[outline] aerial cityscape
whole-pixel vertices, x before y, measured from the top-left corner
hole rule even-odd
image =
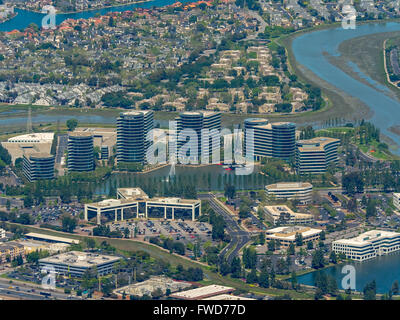
[[[201,1],[149,0],[0,0],[0,302],[11,300],[147,300],[171,303],[182,301],[241,301],[231,314],[244,316],[251,300],[267,305],[270,300],[400,300],[400,1],[381,0],[219,0]],[[152,314],[188,317],[192,309],[161,307]],[[215,312],[198,308],[197,316]]]

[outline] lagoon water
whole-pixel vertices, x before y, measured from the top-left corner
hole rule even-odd
[[[366,284],[374,280],[376,281],[377,287],[377,293],[387,293],[391,288],[394,281],[396,280],[400,281],[400,252],[389,255],[381,256],[374,259],[368,260],[361,263],[354,262],[350,264],[355,267],[356,273],[356,290],[362,292]],[[347,274],[341,272],[344,265],[339,265],[330,267],[321,271],[317,271],[300,276],[298,276],[298,282],[302,284],[313,286],[315,285],[314,280],[317,272],[323,272],[332,275],[337,280],[338,288],[343,289],[341,284],[343,277]]]
[[[103,15],[109,12],[120,12],[124,11],[133,10],[137,8],[145,8],[160,7],[170,5],[176,2],[175,0],[155,0],[134,4],[117,6],[113,7],[84,11],[75,13],[57,14],[56,17],[56,24],[58,25],[65,20],[70,19],[86,19],[91,18],[97,15]],[[11,31],[16,29],[19,30],[26,28],[30,23],[34,23],[39,26],[41,26],[43,17],[45,17],[46,14],[39,13],[16,8],[15,11],[17,14],[17,16],[1,24],[0,25],[0,31]],[[181,4],[190,1],[188,0],[180,0]]]
[[[338,48],[341,42],[349,39],[372,34],[396,31],[400,31],[400,23],[391,22],[389,23],[357,25],[356,29],[346,29],[339,28],[322,30],[304,34],[294,39],[292,47],[294,55],[298,63],[310,70],[319,77],[350,95],[357,98],[367,105],[374,112],[370,121],[380,128],[382,133],[391,138],[395,142],[400,145],[400,137],[387,129],[394,125],[400,125],[400,102],[388,96],[387,91],[379,84],[363,73],[353,64],[352,68],[357,71],[360,77],[368,81],[374,87],[371,87],[353,78],[335,66],[330,63],[325,54],[333,56],[339,56]],[[392,150],[395,153],[400,154],[400,149]]]

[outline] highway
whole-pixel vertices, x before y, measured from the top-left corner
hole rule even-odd
[[[222,261],[225,260],[230,264],[234,257],[238,256],[241,249],[250,241],[251,237],[250,233],[241,229],[239,225],[232,215],[225,208],[220,205],[213,194],[203,194],[199,195],[199,199],[208,200],[211,208],[215,211],[215,213],[220,215],[224,218],[226,225],[227,233],[230,235],[231,239],[230,243],[220,252],[220,258]]]
[[[31,285],[26,283],[13,281],[11,285],[8,279],[0,279],[0,296],[18,300],[65,300],[69,299],[74,300],[81,300],[77,297],[73,297],[69,298],[69,295],[59,291],[47,290],[42,288],[38,285]],[[51,296],[47,297],[39,293],[42,292],[51,293]]]

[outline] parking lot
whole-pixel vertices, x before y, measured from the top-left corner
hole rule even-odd
[[[130,233],[130,237],[133,237],[136,227],[136,235],[145,237],[148,236],[158,236],[162,235],[166,236],[170,236],[177,240],[185,239],[192,239],[199,237],[206,239],[211,237],[212,229],[211,225],[207,223],[194,221],[172,221],[150,220],[136,220],[130,221],[114,222],[109,224],[110,228],[110,231],[115,231],[120,230],[122,233],[127,227]]]
[[[49,206],[33,209],[32,213],[31,214],[37,223],[52,223],[58,220],[62,214],[67,213],[71,214],[71,215],[75,216],[79,215],[82,211],[82,209],[69,205],[60,205],[58,206],[49,207]]]

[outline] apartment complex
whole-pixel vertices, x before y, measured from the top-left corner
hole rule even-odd
[[[132,111],[120,113],[120,115],[117,120],[117,157],[118,163],[137,163],[142,164],[146,162],[146,154],[147,150],[153,141],[152,137],[148,136],[152,131],[154,127],[154,112],[151,110],[146,110],[144,111]]]
[[[393,205],[398,209],[396,210],[400,210],[400,193],[393,193]]]
[[[312,191],[313,185],[307,182],[281,182],[279,183],[272,184],[265,186],[266,195],[277,199],[288,200],[297,200],[303,203],[308,203],[312,201]]]
[[[4,263],[8,261],[12,262],[11,261],[20,256],[24,256],[25,252],[24,250],[24,246],[16,242],[6,242],[0,244],[0,263]]]
[[[338,162],[338,155],[337,150],[340,140],[338,139],[323,137],[316,137],[316,138],[305,140],[301,140],[297,141],[296,146],[296,169],[299,174],[321,174],[325,173],[329,165],[330,164]]]
[[[256,160],[259,160],[264,157],[272,157],[287,160],[294,156],[295,152],[295,131],[296,127],[294,123],[285,122],[269,123],[267,119],[253,118],[249,118],[244,121],[244,154],[251,154],[252,151]],[[251,135],[250,130],[253,130],[253,135],[254,143],[253,145],[249,139]]]
[[[2,239],[6,237],[6,233],[4,229],[0,228],[0,239]]]
[[[117,199],[108,199],[95,203],[85,204],[84,215],[84,219],[88,220],[96,215],[97,224],[101,224],[101,217],[110,218],[116,221],[131,218],[150,218],[174,220],[179,219],[195,221],[200,216],[201,212],[201,200],[184,199],[175,197],[158,197],[150,199],[144,191],[139,188],[119,188],[117,191]]]
[[[304,243],[316,241],[319,239],[322,230],[303,226],[292,226],[288,227],[279,227],[271,229],[266,231],[266,240],[278,240],[282,246],[287,247],[291,244],[295,244],[296,240],[296,235],[301,234]]]
[[[332,250],[336,253],[340,253],[345,254],[347,258],[359,261],[363,261],[400,250],[400,233],[377,230],[372,230],[361,234],[354,238],[337,240],[332,243]]]
[[[90,171],[94,170],[94,149],[93,134],[90,132],[71,132],[68,137],[68,152],[67,163],[68,171],[74,171],[79,172]]]
[[[312,214],[300,213],[295,212],[285,205],[278,205],[276,206],[264,206],[263,210],[267,220],[271,222],[275,225],[276,224],[296,225],[305,224],[312,224],[314,221]]]
[[[23,156],[23,165],[22,167],[24,175],[30,182],[40,180],[49,180],[54,178],[54,174],[55,156],[50,154],[44,153],[34,153],[32,154]]]
[[[176,137],[175,135],[177,151],[177,156],[181,163],[183,163],[183,157],[193,163],[199,163],[202,156],[208,157],[212,157],[212,151],[217,152],[219,156],[221,133],[220,135],[221,127],[221,115],[219,112],[203,111],[198,111],[194,112],[182,112],[176,119]],[[191,151],[190,155],[180,150]],[[191,133],[196,135],[194,137],[190,137]],[[185,144],[188,147],[182,149]]]

